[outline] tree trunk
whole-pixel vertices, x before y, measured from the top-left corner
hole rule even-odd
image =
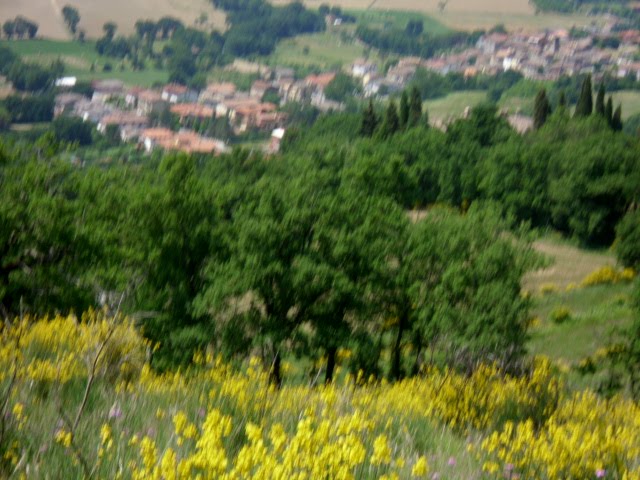
[[[416,357],[415,355],[414,363],[412,369],[412,375],[417,376],[420,371],[420,355],[422,351],[422,344],[419,340],[416,346]]]
[[[270,372],[270,379],[273,384],[278,388],[280,388],[282,383],[281,370],[281,358],[280,353],[278,350],[275,354],[273,361],[272,368]]]
[[[325,384],[327,385],[332,383],[336,363],[336,359],[337,347],[329,347],[327,350],[327,362],[325,380]]]
[[[397,335],[392,354],[392,362],[391,375],[393,379],[397,380],[401,379],[402,375],[402,368],[401,364],[402,360],[401,352],[402,344],[402,339],[407,322],[407,315],[405,311],[400,313],[398,326],[398,330]]]

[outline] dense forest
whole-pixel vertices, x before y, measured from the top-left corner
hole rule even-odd
[[[445,132],[431,128],[416,91],[401,98],[399,110],[392,101],[381,115],[372,103],[361,113],[328,114],[304,131],[291,129],[285,138],[282,155],[265,161],[260,155],[241,150],[215,159],[172,154],[139,163],[76,167],[58,158],[74,147],[49,134],[32,144],[17,143],[3,146],[0,167],[1,271],[0,305],[4,316],[84,310],[98,301],[113,305],[120,298],[122,310],[136,318],[147,338],[160,343],[152,362],[160,369],[190,361],[194,352],[209,345],[237,360],[257,351],[274,364],[273,381],[281,382],[280,361],[283,356],[326,357],[326,378],[330,381],[337,350],[349,346],[354,370],[397,378],[418,370],[428,350],[443,362],[468,371],[480,360],[492,359],[512,371],[523,367],[529,304],[519,291],[522,275],[539,263],[522,234],[530,229],[555,229],[590,246],[608,246],[616,239],[620,258],[629,266],[638,268],[639,139],[615,131],[599,113],[571,118],[562,106],[544,120],[536,131],[522,136],[489,104],[474,108],[468,118],[455,121]],[[423,221],[410,222],[406,209],[429,209]],[[384,368],[380,355],[391,350],[391,363]],[[414,353],[408,358],[404,346],[411,345]]]

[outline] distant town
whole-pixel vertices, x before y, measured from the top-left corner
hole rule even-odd
[[[258,76],[248,91],[239,90],[232,82],[212,82],[199,92],[182,85],[170,84],[155,89],[127,88],[121,80],[102,80],[93,83],[92,98],[76,93],[61,93],[56,97],[54,116],[71,115],[93,123],[101,133],[114,128],[123,142],[136,142],[147,152],[157,149],[220,154],[229,148],[223,140],[204,137],[194,131],[193,125],[215,119],[223,119],[235,136],[250,131],[271,133],[271,141],[264,147],[267,153],[277,153],[287,125],[287,114],[266,98],[277,99],[279,106],[290,102],[307,103],[323,112],[344,110],[344,104],[328,99],[324,92],[339,73],[348,74],[362,87],[358,94],[365,98],[383,98],[407,88],[419,68],[442,75],[457,73],[467,78],[479,75],[490,76],[510,71],[519,72],[524,78],[539,81],[553,81],[565,76],[591,74],[597,82],[601,77],[640,79],[640,62],[638,58],[640,30],[616,30],[616,21],[612,20],[601,27],[581,30],[579,36],[566,29],[547,30],[536,32],[509,32],[497,29],[481,36],[473,47],[427,59],[416,57],[402,57],[385,71],[373,59],[359,58],[341,71],[331,70],[297,79],[293,68],[271,67],[238,59],[227,69]],[[151,120],[164,113],[170,113],[178,123],[178,128],[159,127]],[[510,121],[517,130],[524,131],[532,127],[530,118],[512,114]],[[63,77],[56,82],[58,89],[73,88],[76,82],[75,77]]]

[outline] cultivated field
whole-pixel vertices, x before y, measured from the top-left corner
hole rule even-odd
[[[39,35],[50,38],[63,39],[70,37],[62,21],[61,9],[67,4],[72,5],[78,9],[81,17],[79,28],[84,29],[89,37],[98,37],[102,35],[102,27],[105,22],[110,21],[116,22],[122,32],[129,33],[133,31],[135,22],[139,19],[158,19],[163,16],[172,16],[180,19],[187,24],[191,25],[204,14],[206,20],[203,25],[206,28],[224,28],[224,14],[214,9],[208,0],[113,0],[107,1],[81,0],[3,0],[0,3],[0,21],[19,15],[23,15],[37,22],[40,26]]]
[[[500,0],[450,0],[446,6],[445,11],[461,13],[474,11],[475,12],[494,12],[514,14],[533,14],[534,10],[527,0],[512,0],[508,2]],[[371,8],[381,10],[396,10],[430,12],[437,12],[440,0],[337,0],[334,2],[327,2],[332,5],[339,5],[346,9],[351,9],[358,10]],[[306,0],[304,3],[311,8],[317,8],[326,1],[322,0]],[[276,4],[288,3],[292,0],[272,0]]]
[[[272,55],[268,57],[267,62],[273,65],[302,66],[339,67],[350,64],[357,58],[365,55],[365,46],[353,41],[343,41],[338,34],[324,33],[298,36],[294,38],[281,41]]]
[[[37,40],[25,40],[21,41],[0,41],[0,46],[7,46],[17,53],[26,62],[48,65],[57,59],[62,60],[66,67],[66,75],[77,76],[79,80],[92,80],[112,78],[120,79],[127,84],[148,87],[157,82],[165,83],[169,77],[167,72],[154,69],[149,65],[145,70],[133,71],[129,65],[118,60],[99,56],[96,51],[94,43],[90,41],[83,43],[75,41]],[[104,66],[111,63],[112,71],[104,71]],[[2,86],[0,82],[0,96],[2,93]]]
[[[485,101],[487,97],[485,91],[464,91],[448,94],[447,96],[425,102],[424,105],[428,112],[431,123],[436,124],[460,117],[464,112],[467,107],[473,107]]]
[[[442,13],[438,7],[440,0],[338,0],[328,3],[339,5],[345,9],[352,10],[411,11],[419,12],[430,15],[435,20],[451,28],[471,30],[481,28],[489,28],[498,24],[504,24],[510,29],[524,29],[529,30],[545,28],[569,28],[575,25],[587,25],[593,21],[593,17],[588,17],[584,15],[565,15],[545,14],[537,15],[528,0],[515,0],[507,2],[500,0],[450,0]],[[325,0],[306,0],[305,4],[312,8],[317,8]],[[287,3],[291,0],[271,0],[277,4]]]
[[[631,116],[640,113],[640,91],[628,90],[623,90],[618,92],[614,92],[612,95],[615,107],[620,103],[622,106],[622,116],[624,120]]]

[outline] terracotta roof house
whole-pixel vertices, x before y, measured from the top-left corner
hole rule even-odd
[[[187,118],[212,118],[215,112],[213,108],[205,105],[194,103],[180,103],[170,106],[170,112],[178,116],[181,122]]]
[[[110,79],[106,80],[94,81],[92,85],[94,92],[92,98],[92,102],[97,103],[104,103],[114,97],[119,97],[124,95],[124,83],[120,80]]]
[[[198,101],[202,103],[211,103],[215,104],[233,97],[237,91],[235,84],[228,82],[221,82],[219,83],[215,83],[209,84],[205,90],[201,92]]]
[[[167,101],[163,100],[161,93],[153,90],[145,90],[140,92],[137,99],[137,113],[140,115],[147,115],[153,112],[161,110],[167,107]]]
[[[132,87],[126,91],[125,97],[125,104],[131,108],[136,107],[138,100],[139,94],[145,90],[143,87]]]
[[[242,133],[252,128],[265,129],[271,129],[278,125],[283,119],[282,114],[276,112],[277,106],[271,103],[258,103],[252,104],[247,102],[241,105],[236,105],[229,109],[229,119],[234,128],[237,133]]]
[[[337,73],[333,72],[329,72],[327,73],[322,73],[318,75],[310,75],[305,78],[305,83],[309,86],[314,88],[318,90],[324,90],[334,79]]]
[[[143,144],[146,151],[149,152],[156,148],[186,152],[187,153],[212,153],[219,154],[225,152],[227,148],[223,141],[211,138],[203,137],[192,131],[184,130],[176,132],[163,128],[156,128],[143,131],[140,136],[140,140]]]
[[[108,126],[115,125],[121,129],[126,127],[131,128],[143,129],[147,126],[149,121],[147,117],[138,115],[133,112],[116,112],[105,115],[98,123],[97,130],[104,134]]]
[[[76,105],[80,102],[89,100],[88,98],[80,94],[74,93],[67,93],[63,94],[60,94],[55,97],[54,110],[54,117],[73,112]]]
[[[216,106],[216,117],[228,116],[234,115],[234,111],[238,108],[247,107],[254,107],[260,104],[260,101],[257,99],[248,97],[242,98],[235,97],[224,101],[220,103]]]
[[[197,100],[197,94],[186,87],[181,85],[175,84],[169,84],[164,87],[161,94],[161,98],[166,101],[170,103],[181,103],[195,101]]]
[[[256,98],[260,100],[262,99],[266,92],[273,88],[271,83],[263,80],[257,80],[253,82],[250,91],[250,96]]]

